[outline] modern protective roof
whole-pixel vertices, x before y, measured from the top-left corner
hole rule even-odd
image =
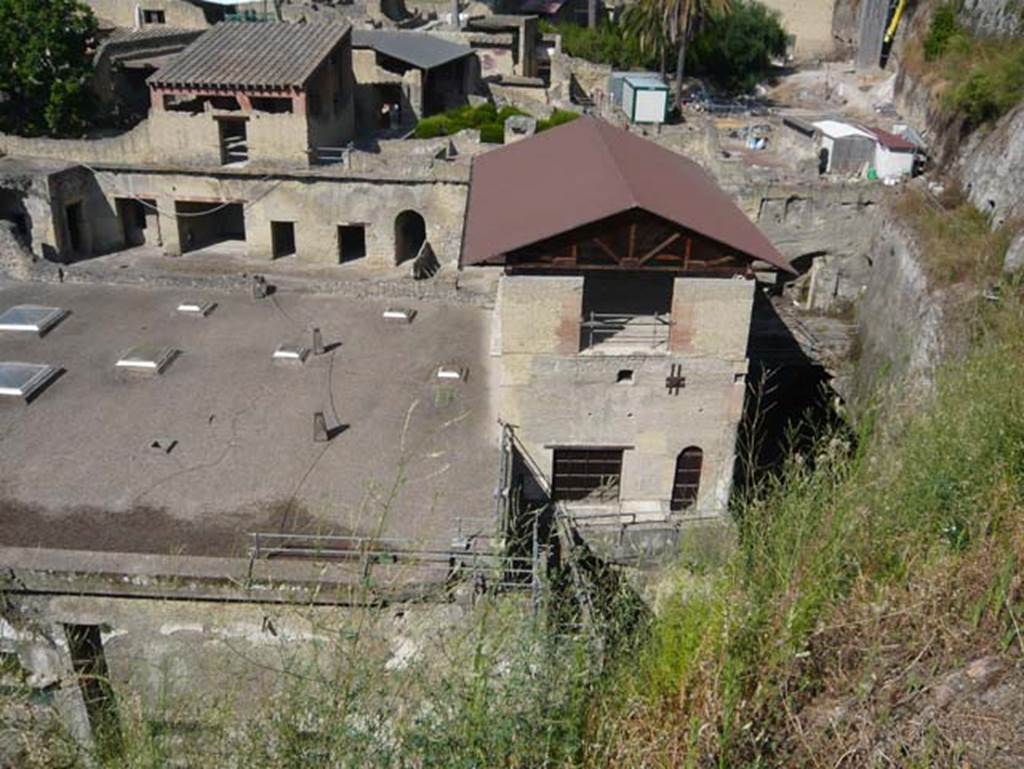
[[[843,138],[849,136],[859,136],[871,139],[875,138],[865,131],[855,126],[850,124],[832,120],[821,120],[813,123],[814,127],[820,131],[824,135],[832,139]]]
[[[353,48],[369,48],[393,58],[401,60],[421,69],[431,69],[473,54],[469,45],[454,43],[439,37],[422,32],[381,30],[353,30]]]
[[[663,90],[667,90],[668,86],[661,78],[656,75],[644,74],[639,75],[633,74],[628,74],[623,78],[633,86],[648,89]]]
[[[882,146],[891,151],[900,152],[911,152],[917,149],[916,145],[912,142],[899,135],[877,128],[868,128],[867,130],[872,133]]]
[[[161,87],[200,88],[250,88],[275,89],[302,88],[324,60],[349,32],[350,25],[338,23],[318,23],[296,24],[281,22],[250,23],[242,22],[218,23],[179,54],[172,62],[147,78],[150,85]]]
[[[738,252],[787,271],[793,271],[787,261],[756,226],[697,164],[682,156],[596,118],[584,117],[508,146],[476,157],[473,164],[462,264],[501,263],[508,252],[629,210],[642,209],[718,242]]]

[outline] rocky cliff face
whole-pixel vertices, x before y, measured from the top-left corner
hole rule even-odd
[[[1024,4],[1019,0],[964,0],[958,15],[961,24],[976,35],[1005,37],[1024,34]]]
[[[992,129],[975,132],[961,148],[955,167],[956,174],[969,199],[979,210],[991,214],[994,227],[1015,219],[1024,219],[1024,103],[1001,119]]]
[[[905,382],[912,392],[930,388],[934,371],[946,356],[962,353],[966,348],[966,335],[955,321],[956,310],[964,299],[964,292],[956,287],[938,291],[930,287],[922,266],[922,254],[913,232],[889,212],[882,215],[866,257],[869,264],[866,289],[857,309],[857,328],[861,351],[853,386],[855,396],[870,397],[878,386]]]

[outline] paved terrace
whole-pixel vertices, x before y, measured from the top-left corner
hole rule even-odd
[[[23,332],[0,332],[0,359],[59,365],[66,371],[30,403],[8,398],[0,399],[0,545],[150,553],[230,556],[243,554],[252,530],[386,536],[448,546],[463,516],[463,530],[492,530],[497,459],[495,414],[489,400],[488,311],[475,307],[412,302],[418,313],[411,325],[389,325],[380,318],[386,303],[279,290],[269,299],[253,300],[248,293],[119,286],[0,282],[0,309],[24,303],[60,306],[71,314],[42,338]],[[113,364],[127,349],[142,343],[171,346],[182,351],[160,377],[116,372]],[[319,326],[331,351],[300,366],[272,363],[271,352],[282,342],[310,342],[310,327]],[[180,315],[174,308],[184,299],[217,303],[206,319]],[[443,362],[467,367],[467,381],[439,384],[434,370]],[[327,443],[313,442],[313,412],[323,411],[334,437]],[[170,451],[150,447],[154,440],[175,445]]]

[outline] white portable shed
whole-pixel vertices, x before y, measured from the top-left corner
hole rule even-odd
[[[875,136],[877,140],[874,163],[878,179],[892,179],[912,175],[917,154],[917,145],[901,136],[881,129],[869,129]]]
[[[667,119],[669,87],[661,78],[654,75],[630,75],[624,78],[622,88],[622,108],[629,120],[634,123],[663,123]]]
[[[820,137],[820,150],[824,167],[820,169],[827,173],[850,173],[859,171],[864,165],[872,163],[875,158],[876,138],[870,133],[850,124],[832,120],[825,120],[812,123]]]

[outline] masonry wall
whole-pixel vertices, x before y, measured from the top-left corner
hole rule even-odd
[[[145,25],[149,27],[164,26],[185,29],[204,29],[209,26],[201,8],[183,0],[110,0],[85,0],[99,18],[112,22],[116,27],[131,28],[136,26],[136,9],[140,7],[145,10],[163,10],[165,15],[165,25]]]
[[[578,353],[583,293],[583,277],[505,276],[500,280],[494,352],[500,356],[499,417],[513,426],[532,458],[550,478],[554,446],[625,446],[619,510],[660,519],[667,516],[677,455],[686,447],[699,446],[705,454],[698,503],[683,515],[693,518],[724,514],[731,488],[737,430],[745,394],[746,350],[754,285],[753,281],[683,278],[674,280],[671,347],[668,353],[587,355]],[[670,394],[665,383],[673,363],[678,365],[687,382],[677,395]],[[617,382],[622,370],[632,370],[632,382]]]
[[[366,228],[366,257],[361,263],[385,269],[395,263],[394,221],[401,212],[413,209],[425,218],[427,238],[441,263],[454,266],[458,261],[467,191],[466,184],[434,182],[373,182],[359,179],[329,178],[307,179],[224,174],[220,175],[102,170],[96,174],[98,200],[93,203],[98,211],[109,210],[109,216],[98,216],[95,235],[97,251],[110,251],[123,247],[123,235],[116,216],[116,198],[136,197],[153,200],[160,211],[159,226],[166,254],[181,254],[177,223],[174,218],[175,201],[216,202],[238,202],[243,204],[248,257],[271,260],[271,221],[294,221],[297,257],[301,261],[326,264],[338,263],[337,227],[362,223]]]
[[[796,58],[802,60],[828,56],[832,54],[834,47],[832,28],[835,0],[763,0],[766,6],[780,13],[784,27],[789,34],[795,37],[793,53]]]

